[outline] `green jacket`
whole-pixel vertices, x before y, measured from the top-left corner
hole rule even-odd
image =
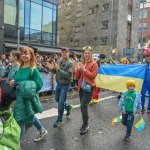
[[[20,148],[20,128],[17,123],[13,116],[13,113],[9,110],[5,111],[0,111],[0,117],[4,119],[2,120],[4,121],[0,120],[0,131],[3,131],[0,134],[0,150],[19,150]]]
[[[16,101],[13,112],[14,114],[14,118],[15,118],[17,122],[30,123],[32,123],[34,118],[34,115],[37,113],[41,113],[42,111],[42,107],[40,102],[39,97],[36,90],[36,85],[35,81],[22,81],[18,83],[17,84],[16,89],[17,87],[16,94]]]

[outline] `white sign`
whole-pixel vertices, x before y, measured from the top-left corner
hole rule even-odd
[[[128,18],[127,18],[130,23],[132,21],[132,17],[131,14],[128,14]]]

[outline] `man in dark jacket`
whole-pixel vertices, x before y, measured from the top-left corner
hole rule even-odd
[[[54,127],[58,127],[62,125],[63,123],[63,119],[64,109],[68,110],[66,115],[69,116],[73,106],[66,103],[67,93],[70,87],[73,75],[74,68],[72,63],[69,58],[70,52],[68,48],[63,48],[61,51],[61,59],[57,62],[59,63],[50,63],[52,64],[47,63],[47,68],[49,68],[52,72],[56,73],[56,78],[57,86],[55,92],[55,99],[58,104],[58,116],[56,122],[54,123]]]

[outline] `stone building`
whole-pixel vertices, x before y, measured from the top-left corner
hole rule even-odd
[[[62,46],[73,47],[71,48],[81,49],[84,45],[89,45],[93,46],[96,52],[101,52],[106,54],[111,55],[112,49],[117,47],[117,55],[127,55],[130,57],[135,57],[136,53],[136,50],[138,46],[138,24],[140,4],[139,0],[82,0],[59,0],[58,13],[58,31],[59,39],[58,45]],[[128,53],[125,52],[127,48]]]

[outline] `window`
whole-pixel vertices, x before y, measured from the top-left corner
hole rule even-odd
[[[80,26],[77,27],[76,26],[74,32],[77,33],[80,31]]]
[[[27,0],[25,4],[26,4],[25,7],[25,27],[28,28],[30,27],[30,1]]]
[[[82,13],[80,12],[79,11],[76,15],[77,19],[79,17],[81,17]]]
[[[107,45],[108,43],[108,38],[101,38],[101,45]]]
[[[24,27],[24,0],[20,0],[20,26],[23,27]]]
[[[57,19],[57,14],[56,10],[53,10],[53,35],[54,39],[57,33],[57,21],[56,23]]]
[[[42,0],[30,0],[32,1],[39,4],[42,4]]]
[[[107,29],[108,27],[108,21],[104,21],[103,23],[102,21],[102,27],[103,29]]]
[[[142,43],[142,38],[143,40],[143,42],[146,43],[146,41],[147,37],[145,36],[141,37],[139,37],[139,43]]]
[[[90,8],[92,9],[89,9],[89,14],[88,12],[89,15],[94,14],[94,8]]]
[[[144,4],[142,3],[140,3],[140,8],[144,8]]]
[[[31,19],[31,24],[30,25],[31,29],[40,30],[41,32],[41,27],[42,13],[42,6],[38,4],[31,2],[31,17],[30,21]]]
[[[31,30],[30,28],[30,42],[39,43],[41,43],[41,31],[35,30]]]
[[[139,24],[139,31],[147,30],[147,23],[142,23],[144,24]]]
[[[48,8],[53,8],[53,4],[52,4],[48,2],[43,1],[43,6],[50,7]]]
[[[16,0],[5,0],[4,3],[4,23],[12,25],[15,25],[16,23],[16,17],[17,13],[16,4]]]
[[[42,31],[50,33],[52,33],[52,9],[51,9],[47,7],[43,7],[43,16],[42,27]],[[50,15],[47,15],[48,14]]]
[[[103,6],[103,10],[106,11],[108,11],[110,7],[110,5],[108,4],[104,4]]]
[[[25,41],[28,41],[29,43],[29,36],[30,38],[29,29],[25,28]]]
[[[20,27],[21,25],[20,32],[20,40],[24,42],[24,41],[41,44],[56,45],[57,41],[57,15],[58,9],[57,4],[54,4],[52,0],[20,0]],[[17,15],[17,5],[16,0],[5,0],[4,3],[4,19],[5,23],[4,34],[5,39],[13,40],[17,40],[17,19],[16,21]],[[69,17],[71,18],[71,14]]]
[[[145,12],[141,11],[140,14],[140,19],[145,18],[147,18],[147,11],[143,11]]]

